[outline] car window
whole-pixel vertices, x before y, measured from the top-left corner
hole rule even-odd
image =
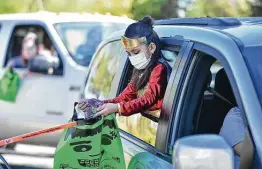
[[[158,122],[156,121],[151,120],[154,119],[158,120],[158,119],[160,115],[160,110],[156,110],[158,111],[143,112],[145,116],[143,116],[139,113],[128,117],[124,117],[124,116],[117,117],[119,128],[141,140],[153,146],[155,146],[156,140],[156,134],[158,126]],[[167,60],[168,58],[168,64],[173,65],[176,60],[179,51],[163,50],[162,49],[162,53]],[[126,77],[124,81],[129,81],[131,78],[132,73],[129,73]],[[128,72],[132,72],[132,66],[129,66],[129,68]]]
[[[90,64],[92,57],[101,41],[105,39],[108,35],[112,34],[115,31],[126,28],[127,25],[119,23],[99,22],[82,22],[80,23],[61,23],[55,24],[55,27],[58,33],[70,54],[76,63],[77,63],[83,66],[87,66]]]
[[[8,49],[6,55],[5,66],[10,66],[14,68],[28,68],[25,63],[29,60],[34,57],[40,56],[44,56],[45,58],[54,59],[58,59],[59,61],[59,65],[56,70],[54,70],[53,74],[60,75],[62,75],[63,71],[63,68],[62,61],[55,48],[52,41],[47,33],[43,27],[36,25],[22,25],[20,26],[16,26],[13,31],[9,42]]]
[[[93,62],[90,68],[91,71],[85,88],[85,97],[88,98],[96,98],[101,100],[110,99],[108,98],[110,91],[112,82],[117,70],[118,70],[119,66],[120,58],[122,51],[123,53],[123,48],[121,43],[118,39],[118,41],[114,41],[107,44],[101,49],[95,57]]]
[[[191,105],[189,107],[185,106],[181,114],[179,127],[182,131],[180,137],[196,134],[218,134],[224,139],[234,152],[234,161],[236,168],[239,168],[240,162],[239,158],[243,158],[243,161],[251,160],[251,156],[253,159],[253,168],[261,168],[261,162],[258,158],[255,143],[252,139],[250,145],[243,142],[247,131],[248,121],[245,120],[247,112],[241,107],[241,102],[237,102],[236,97],[242,98],[237,96],[237,92],[234,93],[232,83],[234,76],[229,76],[230,69],[226,69],[227,67],[217,60],[220,57],[216,57],[215,52],[211,52],[208,54],[203,51],[199,51],[195,50],[194,55],[196,62],[192,61],[190,67],[194,67],[191,72],[190,70],[186,76],[190,77],[185,88],[189,89],[185,94],[183,105]],[[238,148],[242,146],[253,146],[255,152],[253,157],[249,154],[247,150],[252,148],[247,148],[244,150]],[[213,98],[211,100],[202,93],[208,89],[213,94]],[[213,89],[205,87],[207,82],[209,82],[214,81]],[[259,64],[259,60],[252,55],[252,59],[257,60]],[[210,76],[209,72],[212,73],[212,79],[207,78]],[[254,62],[251,66],[255,67]],[[197,123],[193,122],[197,120]]]
[[[232,143],[235,141],[240,142],[244,140],[245,125],[241,115],[243,113],[236,101],[236,96],[232,89],[232,79],[228,76],[229,70],[226,71],[220,61],[210,53],[209,54],[202,51],[194,50],[188,60],[191,60],[188,65],[185,65],[183,69],[187,72],[181,80],[181,84],[183,84],[180,89],[180,93],[179,100],[173,108],[173,112],[179,120],[173,131],[173,141],[172,146],[176,139],[186,136],[196,134],[218,134],[223,137],[232,148],[235,144]],[[205,94],[206,90],[212,93],[213,97],[209,97]],[[209,84],[214,81],[210,89]]]

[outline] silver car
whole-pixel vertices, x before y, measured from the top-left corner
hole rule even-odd
[[[50,69],[45,68],[39,72],[25,76],[22,80],[16,99],[15,103],[0,100],[0,139],[3,139],[30,132],[47,128],[67,122],[72,116],[72,109],[74,102],[79,100],[80,96],[80,90],[85,78],[88,67],[95,51],[100,42],[117,30],[125,29],[133,20],[127,18],[108,15],[81,13],[83,14],[73,13],[64,13],[36,12],[38,13],[14,14],[0,15],[0,62],[1,66],[0,71],[0,79],[3,74],[10,60],[21,57],[21,50],[24,37],[29,33],[33,33],[37,35],[38,48],[46,58],[58,61],[57,66]],[[24,143],[56,146],[58,141],[60,132],[57,132],[27,140]],[[26,68],[14,67],[15,71],[21,75],[28,71]],[[39,60],[32,71],[36,71],[38,67],[45,65],[46,60]]]

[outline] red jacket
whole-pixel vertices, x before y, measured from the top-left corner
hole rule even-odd
[[[160,63],[156,65],[151,74],[149,79],[148,86],[142,96],[138,97],[138,93],[133,82],[130,82],[127,86],[119,96],[113,99],[103,101],[106,103],[120,103],[120,107],[121,115],[126,116],[141,112],[148,110],[154,110],[161,109],[164,96],[167,84],[167,70],[166,66]]]

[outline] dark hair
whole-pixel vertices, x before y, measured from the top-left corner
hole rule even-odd
[[[52,50],[53,44],[52,46],[52,42],[49,37],[47,33],[44,33],[43,40],[44,47],[48,49],[48,50]]]
[[[153,25],[154,21],[150,15],[146,16],[142,19],[128,26],[128,27],[125,32],[125,37],[130,38],[135,38],[146,37],[148,45],[153,42],[156,46],[156,49],[151,58],[150,62],[145,69],[141,70],[134,68],[131,81],[134,82],[136,86],[136,89],[139,90],[146,86],[148,82],[152,71],[158,62],[158,58],[162,57],[160,40],[157,34],[153,29]]]

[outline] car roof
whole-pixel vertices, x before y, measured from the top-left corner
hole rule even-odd
[[[257,17],[235,18],[225,18],[227,17],[219,18],[213,18],[207,17],[205,18],[175,18],[159,20],[155,21],[154,28],[155,26],[157,34],[158,32],[161,38],[161,28],[165,27],[165,35],[171,36],[175,36],[173,29],[176,28],[176,30],[180,28],[185,29],[186,31],[190,30],[194,31],[199,30],[204,33],[205,29],[214,31],[218,33],[225,34],[231,38],[240,46],[262,46],[261,38],[256,37],[262,37],[262,17]],[[106,42],[114,40],[120,39],[123,34],[124,34],[124,30],[113,33],[109,38],[105,39]],[[204,34],[200,36],[205,36]]]
[[[135,21],[125,16],[122,17],[118,16],[113,16],[110,14],[102,15],[104,14],[94,13],[95,14],[87,13],[68,13],[64,12],[60,13],[56,13],[45,11],[40,11],[38,12],[30,13],[26,13],[6,14],[1,14],[0,17],[0,21],[3,20],[11,20],[19,21],[23,20],[32,21],[40,21],[49,23],[54,24],[52,23],[71,22],[108,22],[121,23],[125,23],[127,24],[133,22]]]
[[[163,26],[170,27],[170,28],[180,26],[185,27],[191,27],[195,29],[210,29],[227,35],[231,37],[238,45],[247,46],[262,45],[262,43],[261,38],[256,38],[258,37],[262,37],[262,17],[249,17],[241,18],[219,17],[214,17],[216,18],[208,17],[205,17],[201,18],[175,18],[159,20],[155,22],[155,26]]]

